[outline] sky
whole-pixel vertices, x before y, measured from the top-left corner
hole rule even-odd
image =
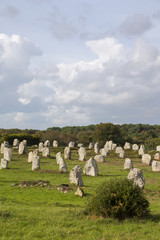
[[[109,122],[116,124],[133,123],[160,124],[160,0],[48,0],[1,0],[0,7],[0,128],[45,129],[55,126],[61,127],[66,126],[79,126]]]

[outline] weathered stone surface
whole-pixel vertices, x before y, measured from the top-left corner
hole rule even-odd
[[[138,154],[141,155],[145,154],[145,149],[144,145],[141,145],[138,151]]]
[[[85,161],[85,160],[87,153],[86,149],[84,147],[80,147],[78,151],[79,157],[80,162],[81,161]]]
[[[3,158],[8,161],[11,161],[12,159],[12,152],[10,148],[6,147],[4,147],[4,157]]]
[[[94,143],[92,142],[90,142],[88,148],[90,149],[94,149]]]
[[[28,162],[32,162],[33,158],[33,154],[34,155],[32,151],[31,150],[28,154]]]
[[[139,146],[137,144],[133,144],[132,147],[133,152],[134,151],[138,151],[139,150]]]
[[[75,193],[75,195],[82,197],[84,196],[84,192],[79,186],[77,190]]]
[[[78,143],[78,147],[81,148],[79,147],[84,147],[84,144],[82,143]]]
[[[38,148],[39,152],[42,152],[44,147],[44,146],[43,142],[40,142]]]
[[[130,158],[126,158],[125,161],[124,165],[124,169],[133,169],[133,164],[131,159]]]
[[[40,157],[36,155],[33,155],[32,164],[32,171],[35,170],[41,169],[40,168]]]
[[[71,171],[69,177],[69,179],[71,184],[75,184],[81,186],[83,186],[82,174],[81,176],[82,172],[81,167],[78,165],[76,165]]]
[[[105,162],[105,158],[104,155],[95,155],[94,158],[96,161],[100,163]]]
[[[97,141],[94,145],[94,151],[96,154],[99,153],[99,143]]]
[[[75,142],[71,142],[73,141],[69,142],[68,147],[73,148],[75,147]]]
[[[4,143],[2,143],[1,146],[1,154],[4,154]]]
[[[60,157],[61,159],[62,157],[61,152],[58,152],[56,155],[56,163],[59,164]]]
[[[114,150],[112,148],[113,142],[111,139],[108,143],[109,145],[109,150]]]
[[[106,157],[108,155],[109,151],[110,150],[106,148],[102,148],[101,150],[100,148],[100,154]]]
[[[45,157],[49,157],[50,155],[50,151],[49,147],[44,147],[42,152],[42,156]]]
[[[160,160],[160,153],[159,152],[154,155],[154,160]]]
[[[124,149],[131,149],[131,144],[127,142],[125,142]]]
[[[124,151],[122,147],[116,147],[115,152],[118,154]]]
[[[26,151],[26,146],[23,141],[21,143],[20,141],[18,152],[20,155],[24,154]]]
[[[3,158],[1,158],[0,170],[1,169],[7,169],[8,167],[8,161]]]
[[[124,158],[125,156],[125,151],[124,150],[120,152],[119,155],[120,158]]]
[[[160,162],[158,161],[153,160],[152,163],[152,171],[155,172],[160,172]]]
[[[160,146],[157,146],[156,149],[156,151],[160,152]]]
[[[50,147],[50,141],[48,140],[47,139],[44,143],[44,147]]]
[[[112,146],[112,150],[115,150],[117,146],[117,144],[113,143]]]
[[[59,171],[62,172],[66,173],[68,171],[67,166],[63,158],[61,156],[59,159]]]
[[[58,147],[58,143],[55,139],[53,142],[53,147]]]
[[[86,163],[83,170],[83,173],[90,176],[97,176],[98,174],[98,167],[97,162],[94,158],[90,158]]]
[[[19,140],[18,139],[14,139],[13,143],[13,147],[18,147],[19,145]]]
[[[133,182],[134,184],[139,186],[140,188],[144,188],[145,184],[145,180],[143,174],[141,170],[137,168],[132,168],[134,169],[131,169],[127,177],[128,179],[133,180]]]
[[[64,150],[64,159],[71,159],[71,151],[70,147],[66,147]]]
[[[149,154],[143,154],[142,157],[142,163],[144,163],[148,165],[151,165],[152,161],[151,155]]]

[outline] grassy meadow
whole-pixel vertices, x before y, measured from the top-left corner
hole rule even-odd
[[[123,221],[119,221],[111,218],[105,219],[94,216],[90,217],[83,214],[85,205],[95,190],[103,181],[119,177],[126,177],[129,171],[123,169],[124,159],[120,159],[112,150],[107,157],[105,163],[98,163],[99,171],[99,176],[93,177],[82,175],[84,185],[82,188],[86,194],[82,199],[74,194],[78,186],[71,185],[69,181],[69,171],[77,164],[83,168],[85,162],[78,161],[77,147],[72,149],[72,160],[65,160],[68,168],[68,173],[59,173],[55,156],[58,151],[63,152],[63,147],[51,148],[51,153],[49,158],[41,158],[41,170],[35,171],[31,171],[31,163],[27,163],[29,151],[36,149],[28,146],[26,154],[19,156],[16,149],[12,151],[12,161],[9,162],[9,169],[4,169],[0,170],[0,240],[36,240],[40,239],[47,240],[57,240],[61,239],[80,240],[80,239],[87,240],[135,240],[160,240],[160,173],[153,173],[151,167],[141,163],[141,158],[134,152],[126,149],[126,156],[132,159],[134,167],[140,168],[143,172],[146,182],[144,191],[150,203],[151,216],[145,219],[127,219]],[[45,187],[37,186],[20,187],[19,185],[24,181],[36,181],[38,180],[49,181],[50,185]],[[70,188],[69,192],[65,193],[58,191],[57,188],[61,184],[69,184]],[[94,155],[93,151],[87,149],[87,160]],[[151,155],[155,154],[152,150]]]

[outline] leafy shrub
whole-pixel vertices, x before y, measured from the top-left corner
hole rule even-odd
[[[25,133],[21,133],[17,134],[13,134],[5,135],[2,137],[0,142],[8,141],[11,146],[13,144],[13,140],[17,138],[19,141],[26,140],[27,140],[27,145],[31,145],[38,144],[40,139],[40,137],[39,136]]]
[[[92,197],[87,205],[85,210],[85,214],[87,214],[105,217],[111,217],[115,218],[122,219],[129,217],[143,217],[148,215],[150,211],[149,210],[149,203],[147,199],[145,198],[143,190],[138,187],[139,186],[133,185],[133,181],[126,179],[113,179],[108,182],[104,182],[100,187],[99,186],[95,193]]]

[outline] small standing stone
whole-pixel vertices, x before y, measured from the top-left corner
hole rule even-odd
[[[8,167],[8,161],[3,158],[1,158],[0,170],[1,169],[7,169]]]
[[[94,158],[90,158],[86,163],[84,167],[83,173],[89,176],[97,176],[98,174],[98,166],[96,160]]]
[[[124,165],[124,169],[133,169],[133,164],[131,159],[130,158],[126,158],[125,161]]]
[[[133,152],[134,151],[138,151],[139,147],[137,144],[133,144],[132,147]]]
[[[94,143],[92,142],[90,142],[88,148],[90,149],[94,149]]]
[[[64,150],[64,159],[71,159],[71,151],[70,147],[66,147]]]
[[[55,139],[53,142],[53,147],[58,147],[58,143]]]
[[[67,166],[63,158],[61,156],[59,159],[59,171],[62,172],[66,173],[68,171]]]
[[[95,155],[94,158],[96,161],[100,163],[105,162],[105,158],[104,155]]]
[[[125,142],[124,149],[131,149],[131,144],[127,142]]]
[[[86,155],[87,153],[85,148],[84,147],[80,147],[78,151],[79,157],[80,162],[81,161],[85,161]]]
[[[59,164],[59,161],[61,157],[62,157],[61,152],[58,152],[56,155],[56,163]]]
[[[160,160],[160,153],[159,152],[154,155],[154,160]]]
[[[69,179],[71,184],[75,184],[81,186],[83,186],[82,174],[81,176],[82,172],[81,167],[78,165],[76,165],[71,171],[69,177]]]
[[[11,161],[12,159],[12,152],[10,148],[6,147],[4,147],[4,159],[8,161]]]
[[[141,145],[138,151],[138,154],[141,155],[145,154],[145,149],[144,145]]]
[[[32,151],[31,150],[28,154],[28,162],[32,162],[33,158],[33,154],[34,155]]]
[[[160,162],[158,161],[154,161],[153,159],[152,164],[152,171],[155,172],[160,172]]]
[[[84,192],[79,186],[77,190],[75,193],[75,195],[82,197],[84,196]]]
[[[96,154],[99,153],[99,143],[97,141],[94,145],[94,151]]]
[[[50,141],[48,140],[47,139],[44,143],[44,147],[50,147]]]
[[[39,152],[42,152],[44,147],[44,146],[43,142],[40,142],[38,148]]]
[[[100,154],[106,157],[108,155],[109,151],[110,150],[106,148],[102,148],[101,150],[100,148]]]
[[[131,180],[133,180],[133,182],[134,184],[139,186],[139,187],[143,189],[145,184],[145,180],[143,174],[141,170],[137,168],[132,168],[134,169],[131,169],[129,173],[127,178]]]
[[[42,152],[42,156],[45,157],[49,157],[50,155],[50,151],[49,147],[44,147]]]
[[[152,161],[151,156],[150,154],[143,154],[142,157],[142,163],[144,163],[148,165],[151,165]]]
[[[119,155],[120,158],[124,158],[125,156],[125,151],[124,150],[120,152]]]
[[[75,147],[75,142],[69,142],[68,147],[73,148]]]
[[[32,171],[37,170],[41,169],[40,168],[40,157],[36,155],[34,155],[32,161]]]

